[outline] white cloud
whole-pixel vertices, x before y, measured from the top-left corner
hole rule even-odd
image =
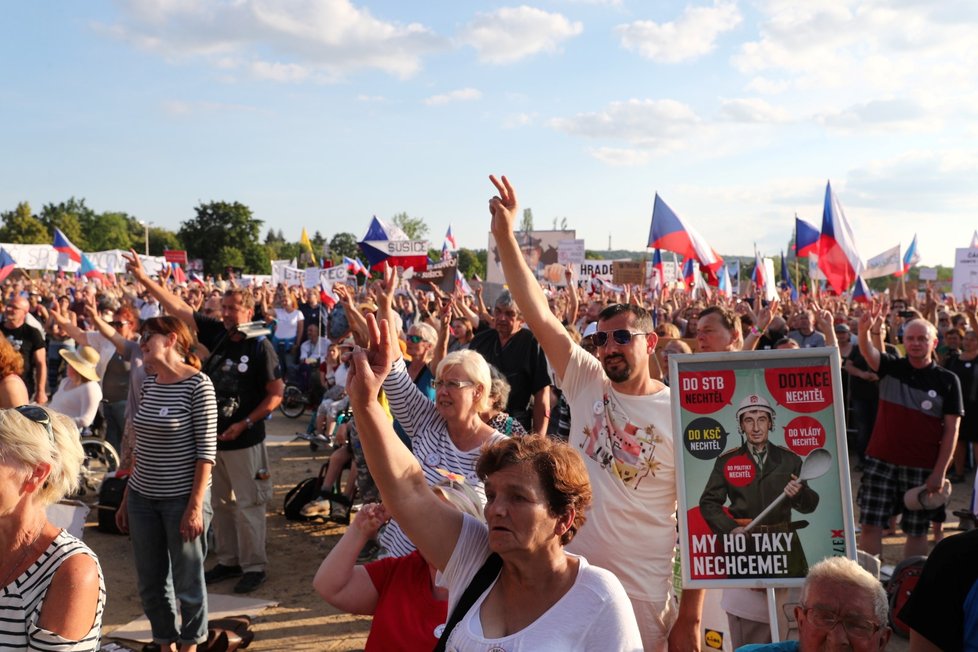
[[[430,106],[439,106],[453,102],[464,101],[473,101],[481,98],[482,94],[479,90],[472,88],[467,88],[452,91],[444,94],[434,95],[423,100],[424,104]]]
[[[846,131],[874,129],[883,129],[889,132],[896,130],[907,131],[918,131],[938,128],[940,121],[936,113],[927,111],[920,103],[913,99],[900,99],[878,100],[852,105],[841,110],[822,113],[815,116],[816,122],[830,128]]]
[[[480,61],[496,64],[509,64],[541,52],[558,53],[563,42],[582,33],[583,23],[570,21],[564,16],[523,5],[519,7],[505,7],[490,13],[480,14],[459,32],[458,41],[477,50]]]
[[[636,51],[642,56],[657,62],[674,63],[691,60],[709,53],[715,49],[717,38],[723,33],[734,29],[743,19],[735,3],[722,0],[715,0],[713,7],[687,7],[676,21],[661,23],[645,20],[618,26],[616,30],[620,36],[622,46],[627,50]]]
[[[537,117],[535,113],[519,113],[508,116],[504,119],[502,124],[503,128],[512,129],[523,127],[531,125]]]
[[[635,146],[669,151],[675,149],[683,139],[701,121],[689,106],[674,100],[644,100],[633,99],[623,102],[611,102],[604,111],[580,114],[567,118],[558,118],[551,120],[551,126],[568,134],[605,140],[609,139],[623,141]]]
[[[589,152],[593,157],[609,165],[623,167],[644,165],[651,159],[651,152],[628,148],[599,147],[590,149]]]
[[[357,7],[348,0],[237,0],[233,2],[203,3],[190,0],[132,0],[117,3],[124,18],[115,26],[95,25],[101,31],[172,59],[203,58],[221,69],[238,67],[262,79],[292,82],[307,80],[326,81],[339,79],[356,70],[375,69],[403,78],[411,76],[421,68],[422,56],[445,47],[447,42],[419,23],[401,24],[377,19],[367,9]]]
[[[722,100],[719,113],[721,119],[735,122],[748,123],[784,123],[791,121],[791,114],[786,110],[780,107],[773,106],[764,100],[756,98],[743,98],[739,99]]]

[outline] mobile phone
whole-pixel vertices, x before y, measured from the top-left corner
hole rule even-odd
[[[912,311],[908,310],[902,310],[898,312],[898,316],[902,318],[907,319],[915,317],[916,313]]]

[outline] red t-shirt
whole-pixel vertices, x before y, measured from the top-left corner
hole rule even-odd
[[[388,558],[367,564],[365,568],[379,595],[370,632],[365,647],[365,652],[397,650],[430,652],[437,644],[441,628],[447,619],[447,600],[438,600],[433,597],[428,564],[417,550],[405,556]]]

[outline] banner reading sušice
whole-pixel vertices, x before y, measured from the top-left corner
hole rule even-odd
[[[684,585],[690,588],[730,586],[801,586],[809,566],[828,556],[855,557],[854,528],[844,428],[839,360],[835,348],[671,356],[673,424],[676,438],[678,491],[680,502],[680,536]]]

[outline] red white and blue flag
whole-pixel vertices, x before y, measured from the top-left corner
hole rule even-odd
[[[176,284],[184,284],[187,282],[187,278],[186,274],[179,263],[173,262],[172,261],[171,266],[173,279]]]
[[[684,263],[682,271],[683,279],[687,289],[691,290],[695,286],[696,278],[694,266],[694,261],[692,257],[687,257]]]
[[[473,293],[472,288],[466,280],[463,274],[457,269],[456,270],[455,287],[459,290],[465,295],[472,295]]]
[[[70,241],[60,229],[54,228],[54,237],[53,248],[73,261],[78,263],[82,263],[82,251]]]
[[[781,283],[782,289],[790,290],[790,296],[792,301],[797,301],[798,297],[798,293],[794,283],[790,275],[785,259],[783,251],[781,253]]]
[[[853,290],[852,299],[854,302],[863,303],[869,303],[871,300],[871,292],[868,286],[861,276],[857,276]]]
[[[728,265],[724,265],[720,270],[718,290],[722,296],[731,296],[731,282]]]
[[[694,258],[699,264],[700,270],[709,285],[715,286],[719,284],[718,272],[724,261],[698,232],[686,223],[656,194],[654,200],[653,212],[648,242],[648,248],[659,248],[675,252],[687,258]]]
[[[795,253],[797,257],[801,258],[813,253],[817,255],[820,236],[819,230],[809,223],[801,219],[796,216],[795,221]]]
[[[188,278],[189,282],[194,283],[201,285],[205,285],[204,281],[198,273],[191,269],[188,273]]]
[[[449,225],[442,245],[441,258],[443,260],[447,260],[450,255],[454,254],[457,250],[457,244],[453,235],[451,225]]]
[[[416,271],[423,271],[427,269],[428,261],[427,253],[429,246],[429,241],[415,241],[409,240],[404,232],[395,225],[387,223],[374,216],[362,241],[358,243],[361,250],[364,254],[371,269],[379,270],[385,261],[392,267],[412,268]]]
[[[864,270],[865,266],[858,252],[853,234],[840,203],[829,182],[827,184],[824,204],[822,225],[818,250],[818,266],[826,278],[827,283],[837,294],[842,294],[849,290],[856,279]]]
[[[657,275],[657,287],[653,289],[661,290],[664,284],[664,265],[661,256],[660,249],[656,248],[653,255],[652,267]]]
[[[917,249],[917,235],[915,234],[911,243],[904,255],[902,269],[895,274],[895,276],[902,276],[906,274],[910,271],[911,267],[918,263],[920,259]]]
[[[4,248],[0,247],[0,283],[16,268],[17,264],[15,260],[12,257]]]
[[[767,279],[765,278],[764,263],[762,259],[758,253],[755,253],[755,265],[751,275],[751,280],[759,291],[762,293],[766,291]]]
[[[90,278],[104,279],[102,272],[98,270],[85,254],[81,254],[80,267],[77,274]]]

